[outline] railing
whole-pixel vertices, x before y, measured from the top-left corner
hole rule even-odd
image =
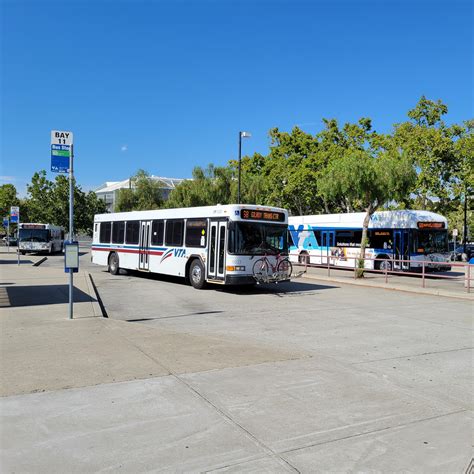
[[[364,258],[344,256],[345,261],[354,260],[354,266],[344,266],[331,263],[337,261],[337,257],[329,255],[322,255],[321,258],[327,259],[327,263],[316,264],[312,263],[308,263],[309,256],[305,256],[305,262],[298,265],[304,265],[306,273],[307,268],[327,268],[327,273],[330,277],[331,270],[353,270],[355,280],[360,272],[378,273],[384,275],[386,284],[388,284],[388,275],[405,275],[421,277],[422,287],[426,289],[426,280],[428,276],[431,279],[463,281],[466,289],[467,293],[471,293],[471,288],[474,288],[474,265],[467,262],[443,262],[396,259],[377,258],[367,257]],[[444,267],[449,271],[454,267],[460,268],[464,275],[462,279],[458,276],[454,275],[442,275],[431,272],[433,267]],[[411,271],[393,268],[394,264],[402,266],[406,263],[408,268],[415,263],[420,266],[420,271]],[[374,263],[378,261],[383,262],[389,262],[393,269],[376,269]],[[373,268],[365,268],[365,261],[370,261],[374,262]],[[357,262],[361,260],[364,261],[364,268],[359,268]]]

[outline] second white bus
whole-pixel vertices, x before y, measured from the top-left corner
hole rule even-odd
[[[371,217],[368,230],[368,244],[365,251],[365,268],[386,270],[420,270],[424,260],[426,269],[435,270],[449,270],[450,256],[448,252],[448,226],[446,218],[441,215],[427,211],[413,210],[375,212]],[[354,268],[355,260],[359,256],[363,221],[366,213],[348,213],[344,214],[297,216],[289,217],[290,251],[290,260],[294,262],[349,267]]]
[[[195,288],[202,288],[207,282],[222,284],[256,284],[254,266],[257,261],[265,259],[265,265],[276,269],[282,256],[286,256],[288,251],[287,235],[288,215],[286,209],[248,205],[218,205],[202,207],[128,212],[96,215],[95,219],[91,255],[93,263],[108,266],[110,273],[117,274],[120,269],[137,270],[186,277]],[[281,281],[290,278],[280,273],[273,279]]]
[[[46,253],[50,254],[63,251],[64,242],[64,228],[50,224],[36,223],[19,223],[19,235],[18,244],[19,250],[24,256],[27,252],[42,253]]]

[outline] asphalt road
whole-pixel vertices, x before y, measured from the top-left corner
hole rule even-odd
[[[472,302],[446,298],[340,284],[322,284],[308,279],[272,286],[237,288],[215,287],[197,291],[179,279],[138,274],[113,276],[90,263],[89,254],[81,256],[81,266],[90,270],[110,319],[120,321],[120,334],[149,360],[160,364],[164,375],[93,387],[23,397],[36,397],[32,406],[42,406],[42,422],[66,423],[68,410],[73,407],[79,428],[65,429],[65,448],[87,456],[92,452],[88,468],[133,471],[157,470],[178,472],[217,470],[240,472],[304,472],[349,471],[464,472],[472,455]],[[101,436],[114,400],[120,405],[120,423],[107,428],[111,442]],[[27,405],[28,398],[17,400],[13,396],[7,408],[14,410]],[[52,256],[43,265],[62,266],[62,256]],[[76,451],[66,443],[77,442]]]

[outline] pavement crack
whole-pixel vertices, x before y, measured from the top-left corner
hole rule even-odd
[[[375,362],[387,361],[418,357],[429,355],[447,353],[461,351],[470,350],[474,349],[474,347],[466,347],[462,348],[451,349],[438,351],[427,352],[418,354],[413,354],[401,356],[386,358],[367,360],[369,361],[356,362],[349,365],[358,365],[369,364]]]
[[[441,418],[469,411],[466,409],[459,409],[451,412],[419,419],[399,424],[395,426],[390,426],[382,428],[371,430],[365,432],[352,435],[345,436],[335,439],[313,443],[295,448],[279,452],[280,455],[296,452],[301,450],[317,446],[324,445],[344,440],[351,439],[368,435],[375,433],[378,433],[391,430],[393,429],[397,429],[423,422]]]

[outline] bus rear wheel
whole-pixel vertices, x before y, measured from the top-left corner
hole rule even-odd
[[[193,287],[197,289],[202,289],[205,285],[205,275],[204,268],[202,264],[199,259],[192,260],[189,270],[189,279]]]
[[[119,259],[118,255],[115,252],[110,255],[109,259],[108,270],[112,275],[116,275],[118,274],[120,269],[119,264]]]
[[[391,271],[392,269],[392,264],[390,260],[388,259],[383,259],[383,260],[376,262],[376,269],[384,271]]]

